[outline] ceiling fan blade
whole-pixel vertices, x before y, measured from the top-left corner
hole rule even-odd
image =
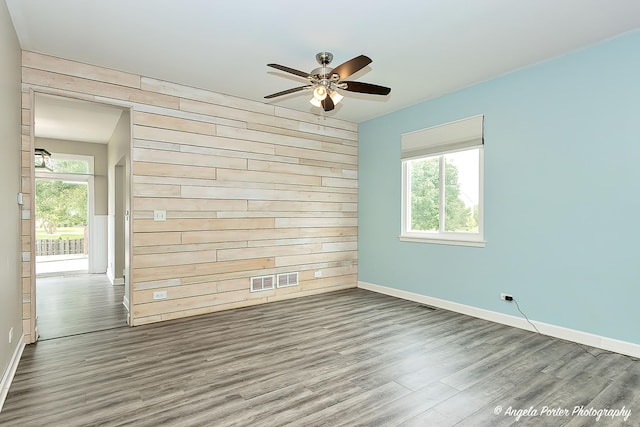
[[[288,67],[277,64],[267,64],[267,66],[286,72],[305,78],[309,78],[309,73],[298,70]]]
[[[360,55],[336,67],[332,70],[332,74],[338,74],[341,80],[351,75],[365,67],[373,61],[370,58],[364,55]]]
[[[322,106],[325,112],[330,111],[334,109],[335,105],[333,101],[330,96],[326,96],[326,98],[325,99],[321,101]]]
[[[391,89],[387,87],[366,83],[359,82],[355,81],[344,81],[340,82],[347,85],[343,88],[343,90],[362,93],[380,95],[387,95],[390,93]]]
[[[268,95],[263,98],[269,99],[297,92],[309,88],[309,86],[300,86],[302,87],[298,87],[286,90]]]

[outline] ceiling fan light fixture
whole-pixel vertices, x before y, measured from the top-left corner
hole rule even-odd
[[[322,106],[321,102],[314,97],[312,97],[309,102],[315,107],[322,107]]]
[[[327,88],[323,85],[318,85],[314,90],[313,96],[317,101],[321,101],[325,99],[327,96]]]
[[[336,91],[334,90],[329,95],[335,105],[337,105],[344,97]]]

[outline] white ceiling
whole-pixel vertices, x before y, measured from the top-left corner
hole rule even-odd
[[[6,0],[23,49],[140,74],[264,102],[264,95],[305,84],[303,80],[266,67],[271,62],[306,71],[316,68],[315,53],[326,50],[334,53],[334,66],[361,54],[371,57],[374,62],[350,79],[392,87],[389,97],[348,93],[343,101],[329,116],[360,122],[565,53],[640,27],[640,0],[344,0],[333,4],[287,0],[250,0],[240,1],[184,0],[177,1],[131,0],[90,1],[80,0]],[[268,101],[274,104],[305,111],[318,111],[308,103],[309,93],[303,92]]]
[[[101,104],[62,97],[40,94],[36,94],[35,105],[35,136],[37,137],[94,143],[108,143],[122,114],[122,109]]]

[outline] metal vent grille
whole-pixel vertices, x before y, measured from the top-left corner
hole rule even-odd
[[[280,288],[285,287],[294,286],[298,285],[298,272],[295,272],[291,273],[286,273],[278,274],[277,279],[277,287]]]
[[[268,276],[259,276],[250,278],[251,288],[251,292],[263,291],[268,290],[274,289],[275,277],[272,275]]]

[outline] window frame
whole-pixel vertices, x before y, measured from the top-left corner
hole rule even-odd
[[[485,247],[486,243],[484,239],[484,145],[460,149],[452,149],[415,158],[402,159],[401,224],[401,232],[399,237],[400,241],[427,243],[479,247]],[[439,216],[444,219],[444,211],[445,207],[443,201],[444,197],[445,180],[444,156],[447,154],[478,149],[479,174],[478,228],[478,233],[452,232],[444,230],[442,220],[438,231],[414,231],[409,229],[411,221],[410,193],[411,189],[408,163],[415,160],[439,157]]]

